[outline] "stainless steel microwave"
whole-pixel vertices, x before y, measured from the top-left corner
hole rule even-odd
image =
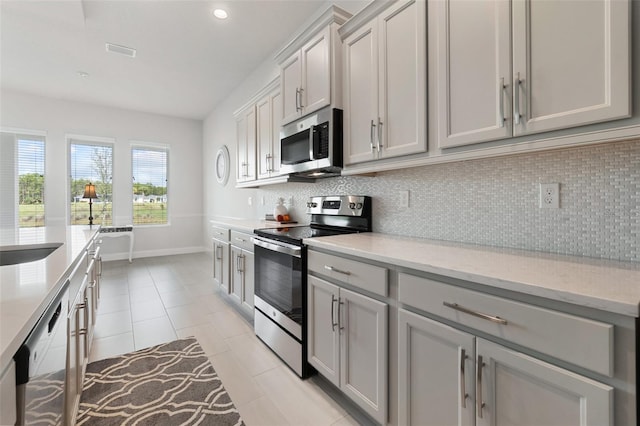
[[[335,176],[341,173],[343,162],[342,144],[343,140],[343,132],[342,109],[327,107],[283,127],[280,134],[281,159],[280,170],[281,174],[293,174],[313,178]]]

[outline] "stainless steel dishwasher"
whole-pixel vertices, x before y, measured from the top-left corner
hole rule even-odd
[[[16,388],[17,420],[16,425],[43,424],[59,425],[63,422],[65,403],[65,386],[67,335],[66,322],[68,307],[69,280],[68,279],[45,311],[27,338],[14,357],[16,368]]]

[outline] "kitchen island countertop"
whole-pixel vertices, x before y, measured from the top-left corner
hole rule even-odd
[[[0,266],[0,373],[8,366],[13,356],[64,283],[65,279],[75,265],[79,256],[88,245],[99,230],[99,226],[74,225],[76,226],[50,226],[35,228],[22,228],[18,230],[1,229],[1,245],[56,243],[64,243],[44,259],[36,261],[13,265]]]
[[[639,317],[640,295],[640,265],[630,262],[621,262],[553,254],[514,249],[508,249],[374,233],[361,233],[305,239],[304,243],[310,247],[358,257],[489,286],[633,317]]]

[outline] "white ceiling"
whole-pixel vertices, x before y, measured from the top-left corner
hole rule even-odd
[[[0,0],[0,88],[20,91],[58,98],[187,118],[202,119],[259,65],[269,58],[293,36],[310,17],[328,5],[327,0],[171,0],[50,0],[46,1]],[[134,59],[105,51],[105,41],[138,49]],[[222,22],[211,15],[213,7],[222,6],[229,12],[229,18]],[[84,79],[78,75],[79,70],[90,74]]]

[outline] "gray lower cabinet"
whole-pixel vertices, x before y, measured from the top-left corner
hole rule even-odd
[[[253,312],[254,303],[253,299],[254,295],[254,253],[235,246],[231,246],[231,269],[232,267],[230,293],[233,300],[238,303],[241,307],[250,312]]]
[[[408,425],[436,424],[441,425],[557,425],[567,426],[574,425],[597,426],[613,425],[613,388],[556,366],[425,317],[400,309],[399,314],[399,424]]]
[[[228,294],[230,289],[229,263],[230,255],[230,247],[229,242],[216,239],[213,239],[213,276],[214,282],[224,293]]]
[[[95,240],[88,249],[84,251],[69,278],[69,302],[67,320],[67,363],[65,387],[65,419],[64,424],[75,424],[81,395],[85,371],[88,361],[96,318],[100,289],[100,282],[102,270],[102,262],[99,242]]]
[[[85,301],[85,291],[87,287],[87,277],[83,270],[82,282],[76,297],[70,296],[70,303],[67,321],[68,342],[67,343],[67,361],[65,398],[66,404],[66,419],[65,424],[74,424],[78,410],[82,387],[84,368],[86,366],[87,352],[87,337],[86,333],[87,315],[87,305]]]
[[[308,361],[321,374],[340,389],[373,418],[382,424],[387,423],[387,376],[388,304],[338,286],[317,277],[308,276]]]
[[[234,231],[232,229],[231,234],[230,259],[230,288],[229,293],[233,301],[237,303],[244,311],[253,316],[254,302],[254,258],[253,245],[250,234]]]

